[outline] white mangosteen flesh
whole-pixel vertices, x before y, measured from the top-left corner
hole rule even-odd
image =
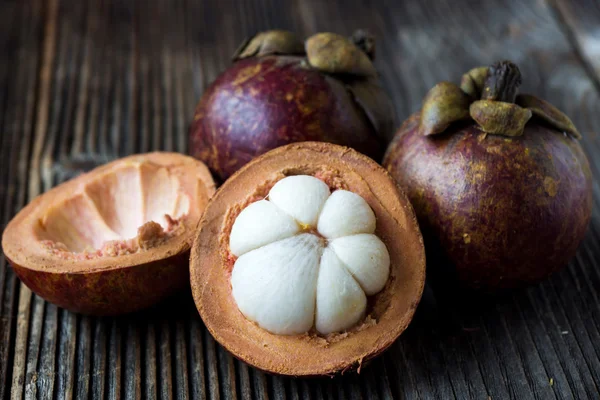
[[[367,296],[375,295],[383,289],[389,277],[390,257],[385,244],[375,235],[376,217],[367,202],[358,194],[345,190],[336,190],[332,193],[324,182],[312,176],[300,175],[287,177],[275,183],[266,199],[254,202],[241,211],[234,222],[230,236],[230,251],[237,259],[234,264],[231,279],[233,297],[239,309],[245,317],[271,333],[285,335],[302,334],[314,330],[323,335],[348,330],[364,318],[367,306]]]

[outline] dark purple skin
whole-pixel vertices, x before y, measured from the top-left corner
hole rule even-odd
[[[472,123],[466,123],[439,135],[423,136],[418,134],[419,114],[414,114],[399,130],[388,149],[383,164],[405,189],[415,209],[426,240],[429,260],[438,259],[438,264],[429,266],[439,271],[444,264],[440,258],[453,263],[455,274],[463,285],[488,292],[524,286],[540,281],[567,264],[582,240],[590,220],[592,207],[592,178],[588,161],[578,141],[560,132],[531,121],[526,126],[523,136],[511,138],[484,134]],[[439,250],[444,254],[430,254]]]
[[[206,91],[196,109],[194,119],[190,128],[190,151],[193,156],[205,162],[214,173],[224,180],[253,158],[274,148],[294,142],[307,141],[324,141],[351,147],[377,160],[381,159],[386,145],[379,140],[373,127],[362,110],[357,105],[349,92],[341,81],[306,66],[302,57],[290,56],[264,56],[240,60],[218,77]]]

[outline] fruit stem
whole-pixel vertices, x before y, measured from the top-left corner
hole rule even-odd
[[[369,57],[369,59],[373,60],[375,56],[375,36],[366,30],[360,29],[354,32],[350,38],[351,41]]]
[[[491,100],[514,103],[518,93],[518,89],[522,81],[520,71],[516,64],[509,61],[500,61],[502,62],[497,62],[490,66],[481,97],[482,100]]]

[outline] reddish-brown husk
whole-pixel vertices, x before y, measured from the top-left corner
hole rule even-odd
[[[379,161],[385,150],[385,140],[378,135],[363,110],[359,108],[343,81],[309,67],[302,56],[273,56],[254,57],[240,60],[218,77],[206,91],[196,109],[194,118],[190,128],[190,153],[205,162],[214,173],[223,180],[258,155],[277,147],[294,142],[307,141],[323,141],[349,146]]]
[[[189,285],[189,251],[201,213],[216,189],[207,167],[191,157],[175,153],[157,152],[131,156],[112,162],[64,183],[37,197],[24,208],[9,222],[2,236],[2,245],[4,254],[23,283],[43,298],[61,307],[77,312],[96,315],[113,315],[126,313],[147,307]],[[105,253],[97,249],[73,252],[60,242],[47,237],[48,211],[81,194],[92,181],[104,176],[111,176],[128,165],[138,165],[146,162],[169,169],[180,178],[181,185],[180,190],[190,197],[190,206],[188,212],[175,222],[168,218],[176,227],[163,232],[157,223],[148,222],[139,229],[135,244],[141,247],[125,249],[130,251]],[[74,219],[62,229],[66,232],[76,232],[78,226],[86,221]],[[106,189],[106,203],[111,197],[110,189]],[[121,240],[125,246],[135,240]],[[128,193],[135,191],[136,187],[127,187]]]
[[[20,266],[8,259],[19,279],[34,292],[49,302],[74,312],[93,315],[111,315],[127,313],[145,308],[157,303],[172,294],[187,287],[189,283],[189,274],[188,270],[189,250],[168,258],[140,265],[136,265],[126,268],[110,269],[102,271],[83,271],[58,273],[54,271],[38,271]]]
[[[372,160],[349,148],[326,143],[305,142],[288,145],[271,151],[259,157],[234,174],[217,192],[208,205],[200,223],[200,228],[192,247],[190,275],[193,296],[201,317],[212,336],[235,356],[256,367],[277,374],[304,376],[328,375],[358,367],[390,346],[409,324],[422,295],[425,278],[425,252],[422,239],[413,210],[407,198],[387,172]],[[364,198],[373,210],[377,218],[376,235],[386,244],[391,258],[390,277],[384,289],[370,299],[366,320],[346,332],[337,333],[324,337],[311,332],[301,335],[278,335],[270,333],[244,317],[237,306],[231,292],[231,260],[228,243],[233,220],[248,202],[264,195],[273,184],[287,175],[306,175],[322,178],[332,187],[349,189]]]
[[[587,159],[578,141],[572,137],[538,123],[527,124],[522,136],[510,138],[482,133],[473,122],[461,123],[440,135],[423,136],[418,133],[419,115],[415,114],[403,124],[386,153],[384,165],[406,190],[415,209],[425,238],[431,267],[437,268],[444,264],[431,265],[431,261],[440,255],[431,253],[441,251],[454,264],[459,280],[467,286],[490,291],[521,286],[539,281],[565,265],[574,254],[583,237],[590,220],[592,207],[591,174]]]

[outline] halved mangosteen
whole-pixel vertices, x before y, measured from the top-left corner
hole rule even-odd
[[[275,149],[249,163],[225,182],[208,204],[192,249],[190,268],[192,291],[199,312],[211,334],[235,356],[260,369],[279,374],[301,376],[327,375],[356,367],[382,352],[394,342],[410,323],[423,291],[425,276],[425,255],[423,243],[414,212],[407,198],[387,172],[371,159],[349,148],[326,143],[304,142]]]
[[[45,299],[62,307],[76,312],[99,315],[116,315],[144,308],[187,286],[189,251],[201,214],[215,190],[215,184],[206,166],[193,158],[175,153],[158,152],[131,156],[114,161],[64,183],[37,197],[17,214],[5,229],[2,239],[3,251],[19,278],[33,291]]]

